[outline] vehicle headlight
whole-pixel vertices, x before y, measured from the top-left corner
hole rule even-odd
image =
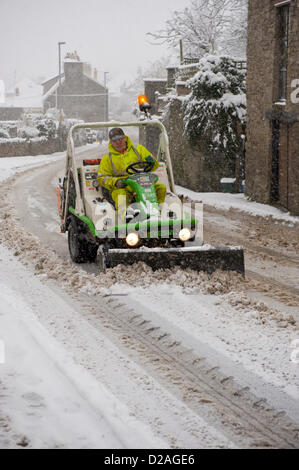
[[[129,233],[126,238],[126,242],[130,247],[134,247],[135,246],[139,243],[140,239],[139,235],[137,233],[133,232],[131,233]]]
[[[180,230],[179,235],[180,240],[184,242],[188,241],[191,237],[191,233],[189,229],[188,228],[184,228]]]

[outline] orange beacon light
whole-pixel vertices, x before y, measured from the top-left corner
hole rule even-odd
[[[147,95],[143,94],[138,96],[138,102],[140,111],[144,111],[145,113],[149,108],[150,110],[151,106],[148,99]]]

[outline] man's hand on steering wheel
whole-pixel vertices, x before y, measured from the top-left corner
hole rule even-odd
[[[152,169],[155,163],[155,160],[150,157],[150,160],[145,161],[141,161],[135,162],[131,164],[126,168],[126,172],[130,175],[131,174],[137,173],[150,172]],[[146,159],[148,158],[147,156]]]
[[[155,162],[154,158],[150,155],[149,154],[146,158],[145,156],[145,161],[147,162],[151,162],[155,163]]]

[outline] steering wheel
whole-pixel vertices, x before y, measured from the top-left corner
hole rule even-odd
[[[151,162],[145,161],[139,161],[131,164],[126,168],[126,172],[130,175],[138,173],[149,172],[151,171],[155,163],[155,161],[149,161]]]

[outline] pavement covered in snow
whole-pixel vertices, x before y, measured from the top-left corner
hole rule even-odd
[[[293,216],[289,213],[269,205],[263,204],[248,200],[243,193],[229,194],[231,193],[207,193],[195,192],[179,186],[176,187],[178,193],[190,198],[191,199],[202,202],[204,204],[209,205],[218,209],[225,209],[223,210],[236,209],[245,212],[251,215],[269,218],[279,221],[283,221],[291,223],[299,223],[299,216]]]
[[[143,316],[159,325],[200,354],[210,355],[228,376],[237,371],[247,385],[258,395],[265,393],[261,384],[268,384],[267,398],[272,405],[294,414],[299,400],[298,362],[294,358],[292,345],[299,337],[298,328],[291,317],[246,296],[246,283],[240,276],[217,273],[211,277],[204,274],[176,271],[155,273],[141,265],[135,269],[118,267],[103,275],[88,274],[70,263],[64,263],[50,254],[46,257],[36,240],[33,267],[30,263],[30,251],[24,257],[27,267],[16,258],[16,247],[0,245],[0,340],[4,346],[5,357],[0,358],[0,448],[28,447],[35,448],[146,448],[175,447],[239,447],[236,443],[209,426],[204,419],[195,421],[187,408],[175,401],[151,378],[134,365],[102,332],[93,330],[80,314],[75,303],[65,301],[53,286],[53,279],[69,293],[73,289],[87,301],[102,295],[119,297],[128,306],[142,311]],[[243,195],[196,193],[178,187],[178,192],[209,205],[227,209],[231,207],[253,214],[295,224],[299,219],[269,206],[249,202]],[[0,159],[0,179],[2,183],[16,173],[63,159],[63,154],[47,156]],[[176,403],[178,416],[175,426],[170,417],[167,402],[170,406]],[[162,410],[154,410],[160,400]],[[194,428],[193,438],[187,433]],[[87,334],[91,341],[84,344]],[[171,438],[171,427],[176,434]]]

